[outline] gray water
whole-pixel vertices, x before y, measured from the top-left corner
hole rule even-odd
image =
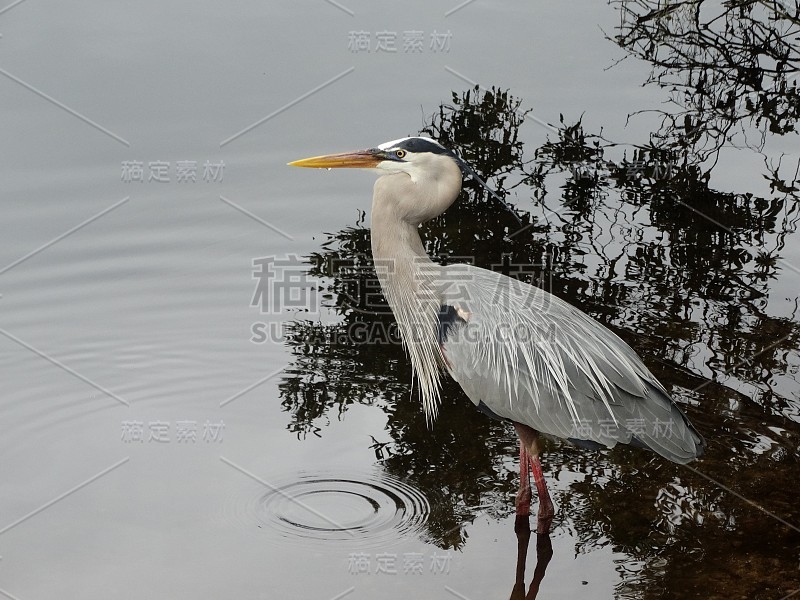
[[[481,481],[482,489],[501,484],[493,501],[478,493],[457,524],[458,542],[430,533],[440,504],[412,473],[389,469],[374,444],[392,442],[387,415],[395,404],[417,412],[406,391],[380,381],[374,399],[316,419],[316,435],[298,433],[280,387],[298,353],[281,340],[253,341],[253,323],[295,320],[292,310],[266,314],[251,304],[256,290],[252,260],[272,256],[309,256],[332,234],[355,225],[369,204],[372,177],[356,171],[316,172],[287,168],[286,161],[316,154],[356,149],[419,132],[438,107],[474,84],[510,89],[532,111],[519,132],[530,148],[543,144],[562,113],[622,141],[647,135],[655,117],[644,115],[626,124],[628,113],[664,101],[660,90],[641,86],[649,68],[632,60],[606,70],[623,53],[603,37],[619,16],[603,3],[466,3],[381,2],[229,3],[62,3],[28,0],[0,10],[2,220],[0,224],[0,483],[0,594],[21,600],[48,598],[484,598],[508,596],[513,586],[517,546],[511,511],[516,460],[513,432],[498,432],[494,473],[453,472],[445,453],[428,463],[446,496],[453,481]],[[680,554],[691,557],[705,584],[691,583],[692,594],[713,595],[741,577],[774,599],[798,587],[797,533],[703,478],[694,477],[687,500],[680,500],[685,471],[662,483],[679,499],[665,502],[663,493],[616,495],[606,514],[620,512],[648,531],[652,515],[635,507],[656,507],[665,517],[651,527],[690,527],[702,550],[666,545],[662,553],[633,525],[629,534],[654,551],[637,555],[602,527],[587,538],[595,513],[573,506],[589,525],[558,520],[552,535],[553,553],[540,598],[682,597],[680,580],[662,597],[658,578]],[[796,451],[799,397],[797,348],[784,356],[788,374],[777,384],[789,404],[771,414],[771,432],[740,451],[757,455],[778,447]],[[726,149],[712,179],[718,190],[767,193],[759,156]],[[588,454],[578,463],[545,465],[557,506],[576,485],[614,485],[615,472]],[[771,284],[769,315],[792,318],[800,276],[787,266]],[[789,524],[799,524],[797,505],[779,490],[798,474],[796,460],[787,460],[767,480],[779,496],[769,511]],[[735,516],[712,526],[692,513],[691,493],[735,505]],[[743,437],[762,418],[725,401]],[[686,368],[697,377],[712,377],[700,348]],[[793,234],[781,253],[787,263],[800,266],[800,252]],[[393,34],[397,52],[375,51],[379,31]],[[422,31],[421,51],[402,51],[408,31]],[[370,33],[371,52],[353,50],[354,31]],[[713,445],[715,419],[691,412]],[[770,139],[770,150],[792,152],[797,140]],[[468,439],[456,439],[453,451],[481,455]],[[648,454],[638,467],[658,471],[662,464]],[[722,476],[730,456],[711,452]],[[737,549],[758,537],[757,557]],[[324,310],[307,318],[336,321],[336,315]],[[748,381],[735,380],[729,386],[748,395]],[[517,197],[520,208],[533,211],[531,198]],[[167,181],[157,181],[158,163],[165,164]],[[350,374],[361,386],[370,373]],[[724,481],[737,490],[737,471]],[[529,578],[536,558],[531,542]]]

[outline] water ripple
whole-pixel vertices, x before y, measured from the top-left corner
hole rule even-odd
[[[338,473],[303,473],[288,481],[279,482],[271,481],[272,488],[233,506],[231,517],[249,529],[259,529],[282,542],[293,541],[308,543],[352,542],[359,547],[388,545],[402,538],[420,534],[430,512],[430,505],[422,493],[407,483],[381,472],[344,474]]]

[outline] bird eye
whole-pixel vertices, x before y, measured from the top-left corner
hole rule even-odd
[[[399,149],[395,151],[395,155],[399,158],[401,159],[405,157],[406,155],[406,151],[401,149]]]

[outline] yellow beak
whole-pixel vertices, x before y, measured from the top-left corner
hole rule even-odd
[[[299,160],[288,163],[289,166],[313,168],[373,168],[386,159],[374,150],[365,150],[361,151],[334,154],[312,157]]]

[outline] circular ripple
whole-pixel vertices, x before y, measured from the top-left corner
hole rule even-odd
[[[427,499],[416,489],[400,480],[382,473],[364,474],[306,474],[298,475],[294,480],[281,482],[271,481],[271,488],[247,502],[242,511],[245,523],[266,533],[276,534],[282,542],[294,540],[302,543],[317,542],[353,542],[359,546],[370,545],[386,545],[395,540],[421,531],[427,519],[430,509]]]

